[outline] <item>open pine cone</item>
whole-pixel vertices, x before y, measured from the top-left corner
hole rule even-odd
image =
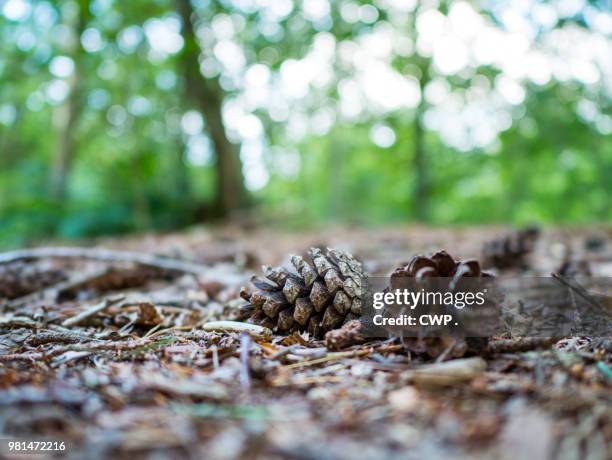
[[[391,275],[391,284],[394,278],[409,277],[419,280],[428,277],[436,277],[453,278],[458,277],[490,277],[490,274],[481,270],[480,263],[474,259],[463,261],[457,261],[445,251],[439,251],[428,257],[421,255],[414,256],[410,262],[395,269]]]
[[[456,260],[445,251],[439,251],[430,256],[416,255],[407,263],[395,269],[390,276],[390,290],[405,288],[406,278],[414,279],[418,282],[425,281],[426,278],[448,278],[450,284],[463,277],[492,277],[489,273],[482,271],[480,263],[473,259],[462,261]],[[486,347],[488,340],[483,337],[454,338],[450,336],[441,336],[439,337],[405,337],[403,341],[405,346],[411,351],[418,354],[426,354],[434,358],[446,352],[449,357],[460,357],[468,353],[479,353]]]
[[[499,269],[518,268],[524,268],[527,266],[526,259],[527,255],[534,249],[535,242],[539,235],[539,229],[536,227],[529,227],[514,232],[497,239],[487,242],[483,246],[482,253],[484,262],[487,267],[494,267]]]
[[[250,280],[255,289],[253,291],[243,288],[240,295],[250,303],[244,309],[250,316],[250,321],[270,328],[282,333],[288,333],[294,331],[308,331],[312,336],[320,338],[328,331],[339,327],[343,324],[361,315],[361,287],[364,274],[361,263],[348,253],[340,250],[328,248],[325,252],[318,248],[311,248],[308,252],[308,259],[294,254],[291,259],[294,270],[289,270],[283,267],[262,267],[266,279],[255,276]]]

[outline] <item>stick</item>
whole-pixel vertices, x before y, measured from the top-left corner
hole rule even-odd
[[[487,366],[486,361],[478,356],[471,358],[466,358],[428,365],[423,366],[415,369],[406,371],[404,375],[416,384],[429,385],[437,385],[446,386],[471,380],[485,371]]]
[[[284,369],[291,369],[320,364],[331,361],[349,357],[359,357],[364,356],[371,353],[371,349],[365,349],[360,350],[343,352],[338,352],[330,353],[324,357],[305,361],[298,362],[290,365],[283,366]]]
[[[121,301],[126,297],[124,296],[116,296],[118,297],[108,298],[75,316],[74,316],[63,321],[62,326],[67,327],[75,326],[84,320],[96,314]]]
[[[265,327],[258,325],[248,323],[233,321],[211,321],[213,322],[208,322],[202,325],[202,329],[205,331],[217,332],[240,333],[247,333],[257,339],[262,339],[266,340],[272,338],[272,331]]]
[[[159,347],[172,343],[175,338],[171,337],[153,341],[149,338],[142,338],[128,341],[101,342],[82,344],[73,344],[59,345],[55,347],[47,352],[30,352],[0,355],[0,362],[43,360],[48,358],[57,356],[69,351],[77,351],[75,352],[85,351],[94,353],[105,352],[114,352],[138,353],[144,351],[154,350]]]
[[[559,340],[559,338],[551,337],[524,337],[516,339],[498,339],[491,341],[488,345],[488,350],[492,353],[512,353],[528,351],[539,348],[547,347],[553,344]]]
[[[193,325],[175,326],[164,329],[154,331],[150,331],[144,336],[150,338],[165,334],[165,333],[175,331],[183,331],[190,330],[201,327],[204,322],[201,321]]]
[[[10,308],[15,308],[38,299],[56,299],[61,293],[79,286],[80,285],[93,280],[108,273],[108,269],[105,268],[101,270],[96,270],[90,273],[78,274],[72,278],[47,287],[41,290],[35,291],[20,297],[8,301],[6,305]]]
[[[299,379],[283,381],[273,381],[271,385],[280,387],[281,386],[304,385],[312,385],[328,383],[341,383],[346,381],[346,378],[342,376],[312,376],[310,377],[303,377]]]
[[[581,297],[585,300],[592,305],[597,307],[605,312],[606,308],[591,295],[580,285],[574,279],[570,280],[561,275],[556,273],[551,273],[552,277],[567,287],[575,292]]]
[[[435,363],[440,363],[444,362],[450,353],[454,348],[457,344],[457,340],[453,340],[451,344],[441,353],[435,361]]]
[[[76,258],[91,259],[105,261],[119,261],[130,262],[146,266],[162,269],[171,270],[199,275],[206,272],[207,267],[196,263],[177,259],[134,252],[101,248],[65,247],[40,247],[42,248],[23,249],[0,253],[0,264],[5,264],[26,259],[57,258]]]
[[[241,362],[240,371],[240,382],[242,387],[247,393],[250,392],[251,386],[251,381],[249,365],[249,356],[251,344],[251,336],[245,332],[240,335],[240,364]]]
[[[26,342],[28,346],[34,347],[45,344],[52,343],[81,343],[87,341],[99,341],[101,340],[93,337],[85,338],[80,334],[69,332],[44,332],[31,336]]]
[[[139,339],[129,342],[105,342],[90,344],[75,344],[59,345],[55,347],[47,352],[29,352],[0,355],[0,362],[21,361],[36,361],[60,355],[68,351],[85,351],[94,353],[101,351],[128,351],[140,347],[144,344],[151,343],[146,339]]]

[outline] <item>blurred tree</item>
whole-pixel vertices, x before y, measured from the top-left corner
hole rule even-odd
[[[415,180],[413,200],[414,206],[414,215],[417,220],[424,222],[429,221],[430,205],[430,186],[429,179],[428,162],[427,158],[428,154],[425,143],[425,136],[424,117],[427,105],[425,100],[424,93],[426,87],[430,80],[431,64],[431,60],[427,58],[419,57],[416,60],[419,71],[419,88],[421,96],[414,117],[414,174]]]
[[[612,154],[611,17],[605,2],[589,2],[579,9],[566,2],[416,2],[408,0],[274,0],[170,0],[119,2],[92,0],[0,0],[0,244],[24,244],[43,237],[76,237],[151,228],[166,229],[192,224],[213,215],[228,216],[250,202],[258,205],[266,221],[301,227],[306,223],[329,220],[376,223],[422,220],[437,223],[514,221],[584,222],[611,219]]]
[[[214,214],[220,217],[228,217],[234,212],[245,206],[247,202],[238,150],[228,139],[222,116],[222,104],[225,96],[217,78],[205,78],[200,71],[200,55],[201,51],[194,30],[194,24],[198,23],[197,14],[192,7],[190,0],[177,0],[177,4],[182,20],[182,30],[184,42],[181,58],[184,71],[186,97],[198,106],[206,121],[206,125],[214,147],[216,163],[216,184],[214,202]]]
[[[83,67],[86,55],[81,43],[81,37],[87,26],[90,15],[90,0],[79,0],[78,3],[67,3],[60,10],[63,20],[70,32],[70,38],[65,50],[74,67],[68,79],[68,87],[69,95],[65,103],[57,109],[56,122],[58,126],[58,142],[55,156],[51,188],[51,196],[59,202],[63,202],[66,196],[67,182],[76,151],[76,126],[82,111],[83,99],[83,87],[84,82]]]

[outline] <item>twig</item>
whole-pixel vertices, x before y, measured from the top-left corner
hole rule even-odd
[[[486,369],[487,365],[483,358],[477,357],[466,358],[428,365],[423,366],[415,369],[406,371],[402,376],[417,384],[432,385],[451,385],[462,382],[471,380],[476,376],[482,374]]]
[[[457,344],[457,340],[453,339],[449,346],[441,353],[435,361],[436,363],[440,363],[445,361],[448,356],[455,347]]]
[[[86,339],[82,335],[69,332],[43,332],[32,336],[26,341],[26,345],[33,347],[49,343],[81,343],[87,341],[99,341],[99,339],[91,337]]]
[[[272,360],[278,360],[285,357],[286,356],[291,353],[296,349],[300,347],[302,345],[295,344],[282,349],[271,355],[270,358]]]
[[[606,308],[596,299],[586,291],[586,289],[580,285],[573,279],[571,281],[565,277],[557,273],[552,272],[552,277],[576,293],[585,300],[592,305],[597,307],[605,312]]]
[[[498,339],[491,341],[488,345],[488,351],[492,353],[512,353],[529,351],[534,349],[546,347],[551,345],[559,340],[559,338],[551,337],[522,337],[524,338],[510,339]]]
[[[285,369],[290,369],[313,365],[320,364],[331,361],[348,357],[357,357],[364,356],[370,353],[371,351],[368,347],[368,349],[359,350],[355,351],[330,353],[324,357],[296,363],[284,366]]]
[[[206,266],[191,262],[177,259],[134,252],[99,248],[65,247],[43,247],[39,248],[24,249],[0,253],[0,264],[4,264],[26,259],[57,258],[72,258],[91,259],[105,261],[119,261],[130,262],[146,266],[162,269],[171,270],[199,275],[204,273],[207,269]]]
[[[212,355],[213,364],[213,368],[215,369],[219,368],[219,358],[218,349],[216,345],[212,345],[210,348]]]
[[[241,334],[240,353],[240,382],[243,389],[249,394],[251,387],[251,380],[249,366],[249,358],[251,343],[251,338],[249,334],[245,332]]]
[[[72,278],[47,287],[41,290],[35,291],[23,296],[10,300],[5,304],[10,308],[15,308],[23,305],[37,299],[42,299],[55,300],[61,293],[72,289],[80,285],[105,275],[108,273],[108,269],[105,268],[100,270],[96,270],[83,274],[79,274]]]
[[[107,351],[126,352],[136,354],[145,351],[149,351],[172,343],[176,337],[170,337],[161,339],[154,341],[150,338],[143,338],[130,341],[110,342],[90,343],[82,345],[80,344],[73,344],[57,346],[47,352],[35,352],[0,355],[0,362],[5,362],[21,360],[41,360],[60,355],[68,351],[85,351],[94,353]]]
[[[144,336],[145,338],[150,336],[157,331],[162,327],[162,323],[159,323],[150,329]]]
[[[211,321],[213,322],[208,322],[202,325],[202,329],[205,331],[216,332],[241,333],[247,333],[257,339],[270,339],[272,336],[272,331],[265,327],[253,324],[234,321]]]
[[[86,319],[96,314],[121,301],[126,297],[122,295],[112,298],[108,298],[79,314],[63,321],[62,326],[65,327],[69,327],[77,325]]]
[[[41,328],[42,324],[28,317],[24,316],[15,316],[11,317],[0,317],[0,327],[12,328],[13,327],[23,327],[32,329],[36,329]]]
[[[154,331],[150,331],[144,336],[149,338],[156,337],[163,334],[167,332],[176,331],[185,331],[195,329],[201,327],[204,323],[204,320],[192,325],[174,326],[165,329]]]
[[[342,376],[314,376],[310,377],[303,377],[298,379],[282,381],[272,381],[272,385],[277,387],[297,385],[312,385],[328,383],[339,383],[346,382],[346,378]]]
[[[56,368],[63,364],[65,364],[69,362],[78,360],[85,357],[91,356],[94,353],[86,351],[77,351],[65,354],[53,359],[51,363],[51,368]]]

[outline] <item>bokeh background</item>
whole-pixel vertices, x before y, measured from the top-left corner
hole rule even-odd
[[[0,247],[24,245],[48,238],[79,238],[153,229],[164,230],[223,220],[237,220],[293,228],[336,222],[367,225],[417,221],[431,224],[547,222],[557,224],[609,222],[612,215],[612,1],[561,0],[557,1],[315,0],[77,0],[62,1],[0,0]]]

